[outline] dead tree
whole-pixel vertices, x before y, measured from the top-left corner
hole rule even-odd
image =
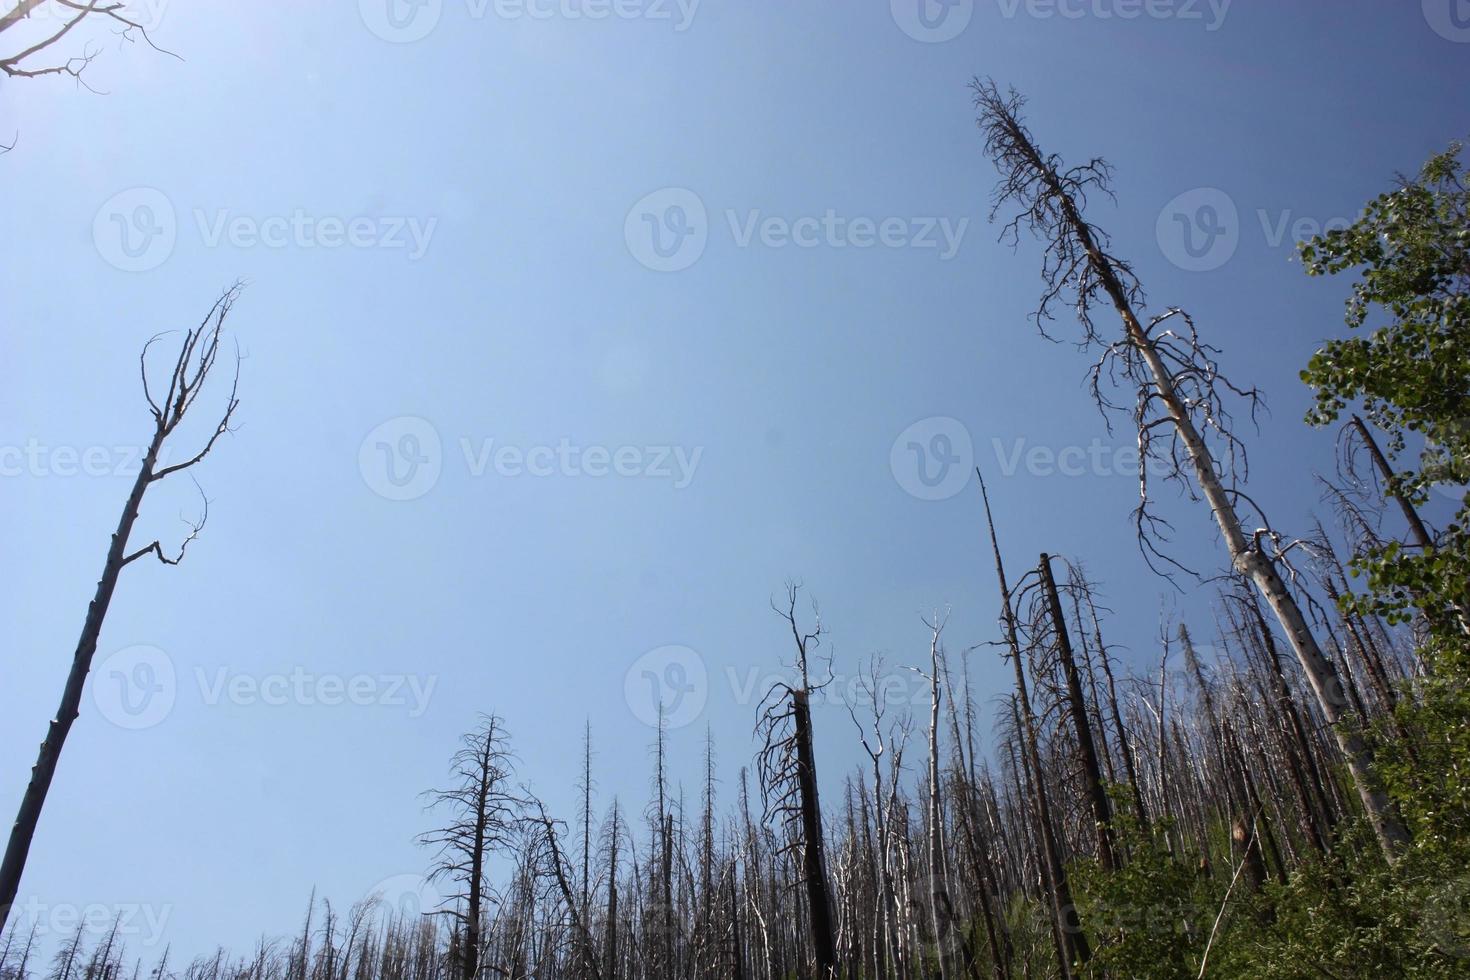
[[[99,53],[89,39],[77,53],[62,57],[56,52],[64,43],[85,33],[90,25],[110,29],[121,42],[128,43],[140,40],[156,51],[177,57],[155,45],[143,20],[122,0],[13,0],[13,6],[0,16],[0,38],[6,38],[8,52],[0,55],[0,71],[11,78],[33,78],[66,74],[88,89],[83,73]],[[41,25],[38,30],[25,31],[30,25]]]
[[[1019,631],[983,475],[976,469],[986,516],[1000,596],[1005,649],[1014,669],[1016,688],[1016,710],[1019,718],[1023,747],[1022,757],[1026,770],[1034,775],[1032,786],[1034,808],[1054,924],[1061,943],[1063,974],[1071,976],[1072,962],[1085,963],[1091,956],[1090,946],[1078,920],[1053,822],[1050,804],[1043,780],[1043,771],[1038,744],[1036,720],[1031,707],[1019,639]]]
[[[177,463],[164,464],[167,441],[189,417],[219,359],[224,323],[242,289],[238,283],[223,292],[197,327],[186,331],[169,372],[167,388],[161,401],[155,401],[148,360],[149,349],[164,335],[155,336],[144,347],[139,359],[144,396],[153,418],[153,430],[105,558],[103,569],[87,612],[60,701],[40,748],[0,865],[0,930],[5,929],[41,812],[66,738],[78,714],[84,686],[97,648],[103,624],[123,569],[131,563],[151,555],[167,566],[180,564],[187,548],[203,530],[208,514],[208,500],[204,497],[200,517],[190,523],[188,532],[173,554],[165,551],[159,539],[131,551],[129,541],[146,492],[154,485],[201,462],[230,428],[236,410],[240,359],[237,351],[230,392],[201,449]]]
[[[602,980],[603,974],[598,962],[595,942],[585,915],[585,904],[579,900],[573,885],[575,878],[568,859],[561,848],[556,822],[548,816],[541,801],[531,798],[534,808],[533,866],[537,873],[551,878],[566,909],[572,933],[571,942],[576,952],[576,957],[582,966],[582,975],[589,980]]]
[[[812,688],[808,661],[819,645],[822,629],[819,616],[810,632],[798,625],[795,609],[800,586],[788,583],[785,607],[771,605],[789,626],[796,648],[794,684],[778,683],[771,687],[760,705],[757,733],[761,740],[759,770],[767,820],[778,819],[787,832],[787,852],[794,850],[799,858],[807,896],[812,941],[819,980],[835,977],[836,953],[813,744],[810,699]]]
[[[1093,737],[1080,677],[1052,570],[1050,557],[1043,553],[1040,557],[1039,568],[1045,593],[1047,610],[1053,625],[1056,643],[1067,686],[1067,700],[1073,721],[1086,788],[1095,827],[1099,860],[1105,870],[1112,871],[1118,867],[1112,840],[1110,806]]]
[[[1044,292],[1034,318],[1044,334],[1053,301],[1069,294],[1083,335],[1080,346],[1102,354],[1090,373],[1093,396],[1103,410],[1115,409],[1102,390],[1105,382],[1120,381],[1135,395],[1130,417],[1138,435],[1140,500],[1135,516],[1141,548],[1150,564],[1157,560],[1187,571],[1158,547],[1169,525],[1150,508],[1149,463],[1164,465],[1167,478],[1204,499],[1213,512],[1235,570],[1253,582],[1280,621],[1336,737],[1386,858],[1392,863],[1408,841],[1408,831],[1383,790],[1369,746],[1353,724],[1333,664],[1324,655],[1297,600],[1281,575],[1289,549],[1256,504],[1238,486],[1247,466],[1243,444],[1233,431],[1223,398],[1229,393],[1244,398],[1254,411],[1258,394],[1237,387],[1220,373],[1213,348],[1199,339],[1190,315],[1174,307],[1143,325],[1134,309],[1143,301],[1141,286],[1128,264],[1107,252],[1108,235],[1083,218],[1089,191],[1109,193],[1109,166],[1099,159],[1066,169],[1058,157],[1043,154],[1020,118],[1025,99],[1013,91],[1003,95],[993,82],[975,80],[974,89],[986,151],[1002,174],[992,213],[1013,205],[1017,210],[1002,235],[1014,242],[1023,227],[1042,239]],[[1123,338],[1109,342],[1102,337],[1092,320],[1092,308],[1101,300],[1111,305],[1123,323]],[[1259,515],[1263,526],[1247,534],[1238,508],[1243,505]]]
[[[420,843],[437,848],[430,880],[450,882],[456,890],[444,898],[447,906],[437,912],[448,916],[462,934],[458,972],[462,980],[474,980],[479,969],[488,880],[488,860],[492,852],[508,848],[523,825],[526,802],[509,790],[515,767],[502,720],[495,715],[483,716],[477,728],[463,737],[461,748],[451,762],[452,786],[428,792],[429,808],[448,812],[449,823],[420,837]]]

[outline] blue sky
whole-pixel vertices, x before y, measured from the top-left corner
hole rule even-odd
[[[1092,211],[1145,281],[1152,307],[1187,305],[1235,375],[1265,389],[1272,411],[1252,438],[1252,483],[1281,526],[1304,531],[1334,440],[1304,428],[1298,371],[1322,338],[1340,333],[1343,283],[1308,281],[1292,258],[1292,235],[1340,219],[1469,128],[1470,28],[1444,3],[962,2],[950,8],[881,3],[429,2],[416,7],[338,1],[304,6],[155,4],[156,40],[184,61],[105,40],[89,93],[52,80],[0,87],[0,128],[20,141],[0,162],[0,318],[0,494],[11,575],[0,602],[10,641],[0,693],[1,807],[14,807],[56,697],[149,421],[137,381],[136,352],[152,333],[192,325],[228,282],[249,281],[229,326],[244,352],[238,429],[196,472],[211,501],[209,526],[178,569],[140,562],[126,571],[34,846],[21,897],[51,921],[65,908],[147,909],[160,928],[139,926],[134,948],[194,951],[294,929],[312,888],[343,906],[383,881],[424,870],[422,800],[479,710],[503,714],[530,784],[559,813],[571,813],[583,720],[593,725],[599,800],[642,810],[650,777],[649,680],[679,689],[672,763],[694,799],[706,723],[715,735],[726,804],[751,753],[752,691],[792,652],[768,599],[792,576],[818,598],[839,676],[876,650],[897,666],[926,656],[925,615],[948,605],[951,652],[994,638],[997,606],[968,459],[986,469],[1013,575],[1044,550],[1080,558],[1103,583],[1126,660],[1147,667],[1162,608],[1211,633],[1209,594],[1175,595],[1142,564],[1128,521],[1135,485],[1084,388],[1085,357],[1039,338],[1026,319],[1038,293],[1036,248],[1009,250],[986,221],[994,171],[981,154],[966,82],[982,73],[1026,92],[1037,138],[1068,159],[1103,155],[1116,165],[1118,202]],[[150,490],[137,537],[177,535],[198,496],[178,478]],[[843,707],[818,710],[820,763],[834,782],[860,755]],[[1204,567],[1222,560],[1203,509],[1179,509],[1178,554]],[[970,655],[980,698],[1006,690],[1001,663],[985,648]]]

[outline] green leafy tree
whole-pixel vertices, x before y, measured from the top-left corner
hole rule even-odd
[[[1462,646],[1466,635],[1465,597],[1470,594],[1470,543],[1465,483],[1470,482],[1470,190],[1470,170],[1462,169],[1460,142],[1427,161],[1417,177],[1370,202],[1357,222],[1302,244],[1301,256],[1309,276],[1357,272],[1345,318],[1354,335],[1331,341],[1314,355],[1301,377],[1316,391],[1316,402],[1306,419],[1315,426],[1331,425],[1356,402],[1369,423],[1386,435],[1385,452],[1395,472],[1385,490],[1409,509],[1421,507],[1435,488],[1454,487],[1460,502],[1450,523],[1426,541],[1390,542],[1369,548],[1354,561],[1355,573],[1366,575],[1369,594],[1361,603],[1369,610],[1401,622],[1421,610],[1438,636]]]

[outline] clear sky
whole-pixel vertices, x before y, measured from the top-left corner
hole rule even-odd
[[[640,811],[648,798],[651,682],[671,694],[673,767],[695,799],[706,723],[716,739],[724,804],[750,755],[754,700],[792,649],[768,601],[793,576],[818,598],[839,676],[878,650],[894,665],[921,662],[928,648],[921,617],[949,605],[951,652],[995,638],[996,599],[968,460],[986,469],[1014,576],[1046,550],[1085,560],[1116,612],[1106,627],[1130,664],[1149,666],[1161,608],[1212,634],[1209,594],[1176,595],[1141,562],[1128,521],[1136,480],[1118,466],[1132,439],[1107,432],[1082,384],[1086,358],[1040,338],[1025,319],[1038,294],[1036,249],[1001,246],[986,218],[994,171],[982,155],[966,84],[977,73],[1025,91],[1037,139],[1070,159],[1104,155],[1117,167],[1118,202],[1092,211],[1145,281],[1153,308],[1188,305],[1235,375],[1265,389],[1273,412],[1253,436],[1252,485],[1283,527],[1304,531],[1334,440],[1299,423],[1307,398],[1295,376],[1319,341],[1340,331],[1343,283],[1307,280],[1293,259],[1292,236],[1345,216],[1470,127],[1470,22],[1457,2],[1031,0],[892,1],[446,0],[194,5],[154,0],[155,39],[184,61],[105,40],[88,93],[61,81],[7,82],[0,90],[0,135],[19,144],[0,158],[0,510],[9,572],[0,602],[7,638],[0,695],[0,809],[9,821],[61,685],[148,420],[135,358],[149,335],[194,324],[224,285],[249,281],[229,325],[244,354],[238,428],[196,472],[211,501],[209,524],[178,569],[142,562],[127,569],[22,882],[21,902],[53,927],[91,904],[133,915],[135,950],[199,950],[295,929],[312,887],[342,908],[382,881],[423,871],[421,791],[441,781],[458,737],[482,710],[504,715],[529,783],[561,815],[572,813],[583,721],[593,725],[598,802]],[[188,479],[151,489],[137,538],[177,535],[198,504]],[[833,703],[817,711],[819,763],[832,784],[860,757],[845,709]],[[1204,510],[1179,509],[1178,554],[1205,568],[1222,561]],[[1007,689],[998,659],[985,647],[969,656],[982,700]]]

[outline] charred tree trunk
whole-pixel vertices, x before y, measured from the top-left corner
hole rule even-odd
[[[1084,964],[1091,956],[1090,946],[1079,922],[1054,828],[1049,800],[1044,786],[1035,719],[1031,707],[1018,636],[1018,629],[983,477],[977,470],[984,504],[1000,594],[1005,638],[1014,671],[1024,753],[1029,769],[1034,773],[1033,790],[1038,829],[1050,884],[1050,896],[1054,917],[1072,961]],[[1064,962],[1063,966],[1070,976],[1071,965]]]
[[[1052,570],[1050,557],[1043,552],[1039,566],[1067,687],[1067,698],[1076,735],[1086,789],[1092,813],[1100,863],[1106,871],[1116,870],[1117,864],[1112,841],[1110,807],[1102,776],[1080,677]]]

